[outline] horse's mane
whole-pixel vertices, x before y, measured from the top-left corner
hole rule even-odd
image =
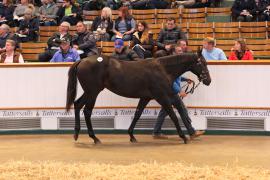
[[[169,66],[182,64],[189,61],[189,62],[193,60],[196,60],[198,58],[197,54],[193,53],[185,53],[178,55],[174,55],[162,57],[156,59],[161,65],[165,66]]]

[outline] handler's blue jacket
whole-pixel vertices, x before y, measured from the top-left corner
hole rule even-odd
[[[177,94],[181,91],[181,82],[183,81],[187,81],[188,79],[184,77],[179,76],[177,79],[176,77],[176,79],[173,83],[173,91],[176,95]]]

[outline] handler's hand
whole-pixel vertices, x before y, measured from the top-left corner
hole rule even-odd
[[[182,90],[179,94],[179,96],[183,98],[187,96],[187,94],[183,91]]]

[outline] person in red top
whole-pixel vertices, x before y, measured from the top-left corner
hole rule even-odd
[[[235,39],[235,43],[234,47],[233,47],[229,57],[229,60],[252,60],[254,59],[253,56],[252,52],[247,48],[245,40],[241,38],[240,38],[236,40]]]

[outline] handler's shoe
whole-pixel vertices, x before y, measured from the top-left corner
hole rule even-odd
[[[190,136],[190,140],[192,140],[204,134],[206,132],[204,131],[195,131],[195,133],[191,135]]]
[[[154,139],[168,139],[168,136],[167,136],[163,134],[154,134],[152,135]]]

